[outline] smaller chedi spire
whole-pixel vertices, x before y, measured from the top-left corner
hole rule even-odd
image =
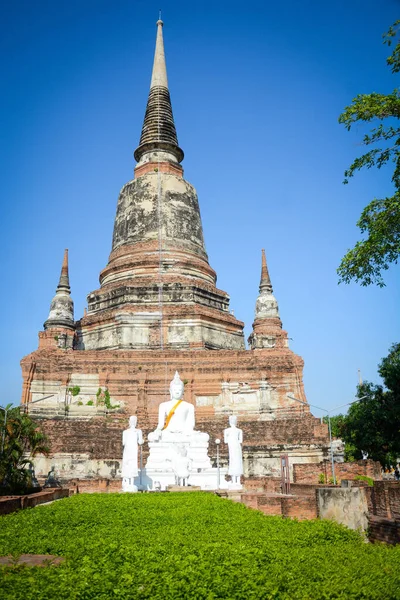
[[[263,318],[279,318],[279,310],[277,301],[273,294],[273,290],[268,270],[266,259],[265,250],[262,248],[262,257],[261,276],[259,290],[259,295],[257,299],[256,306],[255,317],[256,319]]]
[[[282,331],[282,325],[279,313],[278,303],[274,295],[266,260],[265,249],[262,250],[261,273],[259,293],[256,303],[255,316],[255,320],[253,324],[253,330],[248,341],[251,349],[262,349],[280,347],[287,347],[287,336],[286,332]]]
[[[259,289],[261,294],[264,290],[272,294],[273,291],[267,265],[265,251],[266,250],[262,249],[262,265],[261,272],[260,285]]]
[[[44,325],[45,330],[52,328],[60,328],[75,329],[74,314],[74,308],[73,301],[70,295],[71,291],[69,281],[68,258],[68,249],[66,249],[64,255],[59,282],[56,291],[56,293],[51,303],[49,315]]]
[[[68,249],[65,249],[64,254],[60,277],[59,283],[57,287],[57,291],[62,290],[64,290],[70,293],[69,275],[68,260]]]

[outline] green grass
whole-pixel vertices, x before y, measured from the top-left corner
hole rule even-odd
[[[0,555],[28,553],[65,555],[67,561],[58,567],[0,567],[0,599],[19,600],[138,598],[249,599],[332,599],[400,599],[400,548],[366,545],[358,533],[327,521],[297,522],[276,517],[269,517],[213,495],[199,492],[187,494],[105,494],[79,495],[48,505],[0,517]]]

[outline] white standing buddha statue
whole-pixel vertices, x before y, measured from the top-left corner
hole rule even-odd
[[[238,489],[242,487],[240,480],[243,470],[242,444],[243,440],[243,431],[237,427],[237,418],[234,414],[229,417],[229,423],[230,427],[224,430],[224,442],[228,445],[229,457],[229,462],[228,473],[231,477],[231,488]]]
[[[131,416],[129,420],[129,428],[123,431],[122,441],[123,447],[122,472],[122,491],[127,492],[136,492],[138,489],[134,482],[139,473],[138,466],[138,447],[143,444],[142,430],[136,428],[137,422],[137,416]]]

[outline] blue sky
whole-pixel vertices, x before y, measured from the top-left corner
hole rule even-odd
[[[356,222],[362,209],[371,199],[392,193],[389,171],[370,171],[356,176],[347,187],[342,185],[344,170],[361,151],[362,126],[349,133],[337,121],[338,115],[357,93],[390,92],[398,83],[384,63],[389,50],[382,44],[382,34],[399,15],[399,1],[358,0],[262,2],[166,1],[162,3],[168,75],[179,142],[185,153],[185,176],[198,190],[209,262],[218,274],[218,286],[229,293],[234,314],[246,323],[246,337],[250,333],[259,281],[261,250],[264,246],[284,327],[289,333],[291,348],[305,359],[304,377],[308,402],[331,408],[353,399],[359,368],[364,379],[377,380],[376,367],[392,343],[400,340],[400,269],[396,265],[386,273],[386,288],[337,285],[336,269],[344,252],[359,238]],[[19,401],[21,391],[20,358],[37,348],[37,332],[42,328],[57,284],[64,248],[69,247],[71,284],[76,319],[82,316],[87,294],[98,287],[98,274],[108,261],[118,191],[133,176],[133,151],[138,145],[150,80],[159,4],[151,1],[72,1],[60,3],[22,0],[1,8],[1,124],[2,292],[0,299],[3,338],[0,350],[2,404]]]

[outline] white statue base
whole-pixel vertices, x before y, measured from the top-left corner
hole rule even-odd
[[[140,478],[136,477],[129,478],[127,477],[123,477],[122,482],[122,492],[127,492],[134,493],[138,492],[139,487],[136,485],[137,481]]]
[[[230,490],[242,490],[243,488],[244,487],[240,484],[242,483],[238,483],[230,481],[229,483],[228,481],[227,489]]]
[[[228,484],[225,480],[226,468],[219,468],[219,482],[218,479],[218,469],[212,467],[208,452],[208,435],[196,432],[188,435],[180,434],[169,434],[167,439],[149,442],[150,454],[142,475],[142,488],[151,491],[166,490],[168,486],[174,485],[187,486],[197,486],[204,490],[228,489]]]

